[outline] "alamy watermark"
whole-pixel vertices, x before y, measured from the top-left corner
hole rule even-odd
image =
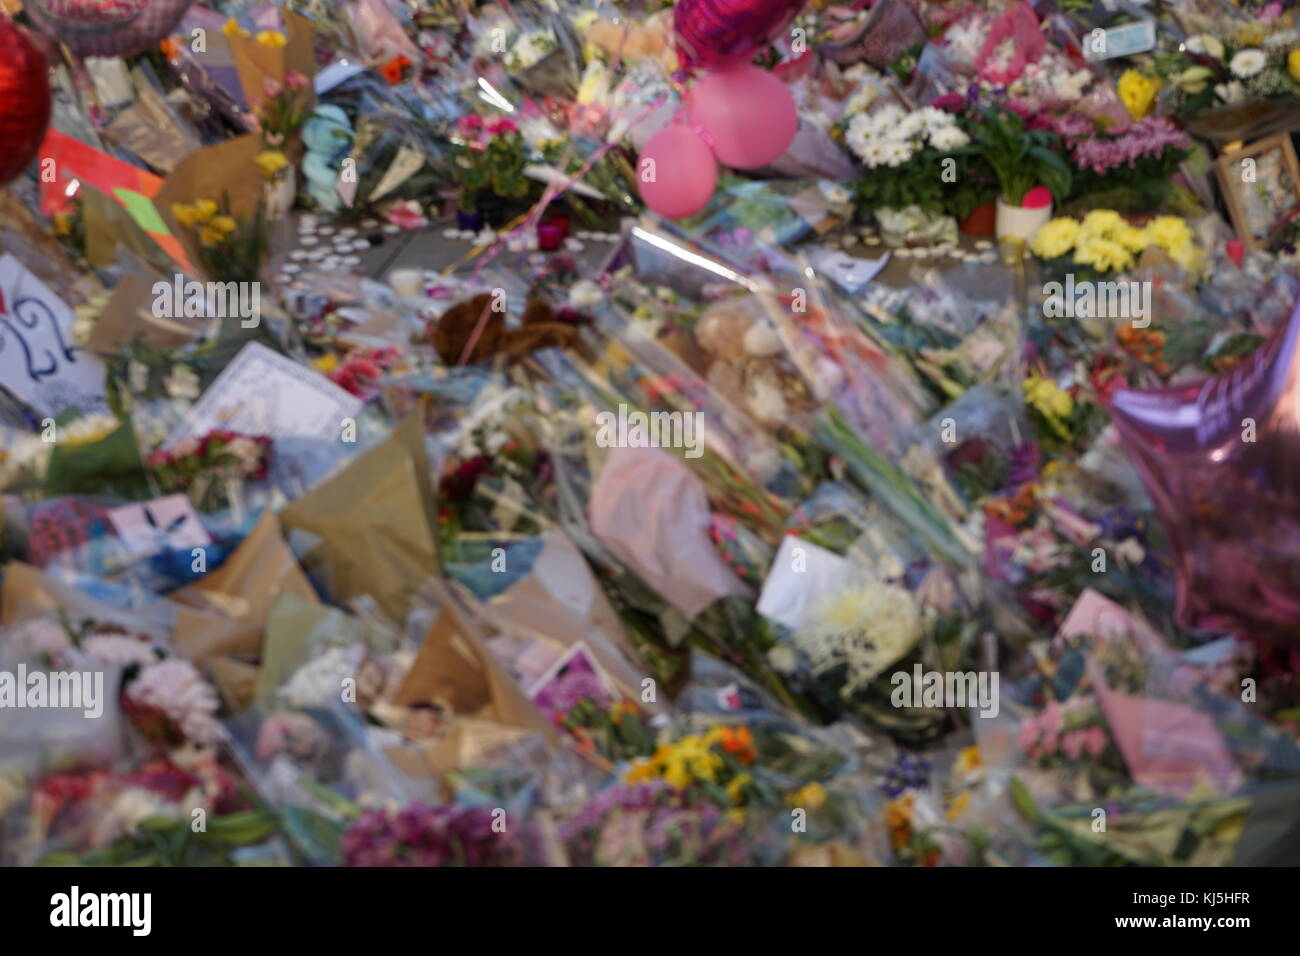
[[[602,411],[596,415],[597,431],[595,439],[599,447],[656,448],[683,448],[685,458],[699,458],[703,455],[704,433],[703,412],[644,412],[637,410],[629,410],[627,405],[619,404],[618,412]]]
[[[152,894],[147,892],[119,893],[82,893],[78,885],[73,885],[68,893],[55,893],[50,900],[51,907],[50,926],[64,928],[91,927],[124,927],[132,929],[133,935],[139,937],[150,935]]]
[[[1048,318],[1116,318],[1131,319],[1133,328],[1145,328],[1150,325],[1152,313],[1152,285],[1150,281],[1075,281],[1074,274],[1067,274],[1064,283],[1053,281],[1042,286],[1045,299],[1043,305],[1044,316]]]
[[[176,273],[171,283],[163,279],[152,286],[153,297],[152,314],[158,318],[239,318],[243,328],[256,328],[260,322],[260,282],[213,282],[201,283]]]
[[[48,672],[38,669],[28,670],[25,664],[20,663],[15,672],[0,669],[0,709],[82,709],[86,718],[96,719],[103,715],[104,701],[104,673],[100,671],[89,672],[67,671]]]
[[[980,718],[996,718],[1000,710],[999,697],[999,672],[923,671],[921,663],[915,663],[912,673],[897,671],[891,677],[891,683],[894,687],[890,699],[895,708],[978,708]]]

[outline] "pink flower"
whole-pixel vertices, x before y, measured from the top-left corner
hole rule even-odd
[[[263,91],[265,96],[269,99],[274,98],[282,92],[283,88],[279,82],[270,77],[265,77],[263,85]]]
[[[457,126],[460,132],[466,134],[470,134],[475,133],[483,128],[483,120],[478,114],[469,114],[461,117],[458,121]]]
[[[1108,743],[1108,738],[1105,730],[1100,727],[1093,727],[1083,732],[1085,737],[1084,746],[1091,756],[1098,757],[1106,750]]]
[[[392,223],[404,229],[418,229],[427,224],[427,220],[424,216],[418,201],[414,200],[409,200],[395,204],[386,212],[386,218]]]
[[[487,129],[488,133],[495,136],[518,131],[515,125],[509,118],[502,118],[489,125]]]
[[[285,73],[285,84],[291,90],[296,90],[304,88],[307,84],[308,80],[306,76],[297,70],[291,69]]]
[[[1071,760],[1078,759],[1084,748],[1086,735],[1086,731],[1075,731],[1066,734],[1062,741],[1062,749]]]

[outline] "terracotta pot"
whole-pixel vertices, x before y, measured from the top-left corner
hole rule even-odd
[[[995,234],[996,210],[996,203],[988,202],[978,206],[963,220],[959,224],[959,231],[965,234],[977,236],[990,236]]]

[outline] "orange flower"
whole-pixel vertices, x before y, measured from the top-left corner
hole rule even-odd
[[[912,838],[913,805],[915,800],[915,794],[907,793],[887,803],[885,816],[886,824],[890,834],[890,843],[895,851],[899,851],[908,845]]]
[[[721,740],[724,751],[737,757],[740,762],[747,765],[753,762],[757,755],[752,733],[746,726],[721,728]]]
[[[401,82],[405,69],[411,65],[411,61],[403,55],[398,55],[383,65],[379,70],[390,85],[395,85]]]
[[[178,37],[174,36],[169,36],[162,39],[159,44],[161,52],[165,59],[171,60],[177,57],[180,51],[180,45]]]

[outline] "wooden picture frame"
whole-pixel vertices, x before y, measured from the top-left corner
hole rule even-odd
[[[1289,133],[1281,133],[1247,144],[1239,150],[1220,157],[1215,161],[1215,171],[1218,183],[1237,235],[1252,250],[1265,247],[1278,227],[1300,208],[1300,164]],[[1242,162],[1247,159],[1255,160],[1254,182],[1244,182]]]

